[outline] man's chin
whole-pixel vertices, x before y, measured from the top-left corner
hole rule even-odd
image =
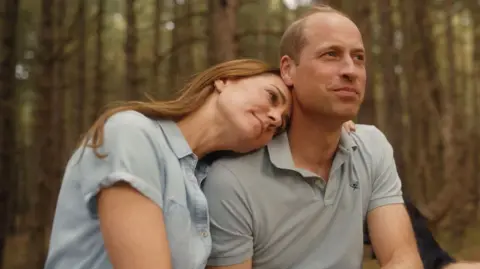
[[[347,108],[336,111],[335,115],[340,121],[345,122],[350,120],[354,120],[357,116],[359,111],[359,108],[357,107],[353,108]]]

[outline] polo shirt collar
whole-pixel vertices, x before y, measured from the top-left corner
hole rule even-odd
[[[178,126],[174,121],[168,120],[158,120],[157,122],[164,133],[167,142],[174,153],[177,157],[179,159],[183,158],[189,155],[192,155],[193,153],[183,134]]]
[[[291,152],[290,148],[289,143],[287,132],[283,132],[275,137],[267,146],[269,158],[272,164],[281,169],[295,170],[295,166]],[[357,145],[354,140],[348,132],[342,127],[338,150],[348,153],[357,149]]]

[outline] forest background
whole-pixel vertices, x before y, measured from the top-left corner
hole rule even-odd
[[[428,219],[436,237],[447,250],[458,258],[480,259],[480,124],[478,120],[480,113],[480,0],[340,0],[324,1],[290,0],[68,0],[2,0],[0,4],[0,181],[0,269],[30,269],[43,268],[57,196],[65,164],[79,138],[109,101],[145,99],[145,92],[158,99],[169,98],[194,74],[218,62],[244,57],[258,58],[278,66],[278,44],[284,28],[313,3],[328,3],[350,15],[361,29],[368,54],[368,83],[365,101],[356,122],[375,125],[384,131],[394,148],[397,165],[406,192]],[[368,267],[375,268],[372,262],[367,261]]]

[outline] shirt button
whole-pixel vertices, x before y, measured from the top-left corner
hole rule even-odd
[[[206,237],[208,237],[209,233],[206,231],[202,231],[201,234],[201,236]]]

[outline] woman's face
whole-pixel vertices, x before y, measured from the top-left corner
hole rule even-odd
[[[264,74],[262,75],[236,80],[216,81],[215,85],[220,94],[218,98],[218,111],[223,114],[228,121],[228,127],[229,133],[236,142],[232,150],[239,152],[248,152],[264,146],[272,139],[275,134],[284,130],[289,119],[291,102],[291,95],[290,91],[279,76],[272,74]]]

